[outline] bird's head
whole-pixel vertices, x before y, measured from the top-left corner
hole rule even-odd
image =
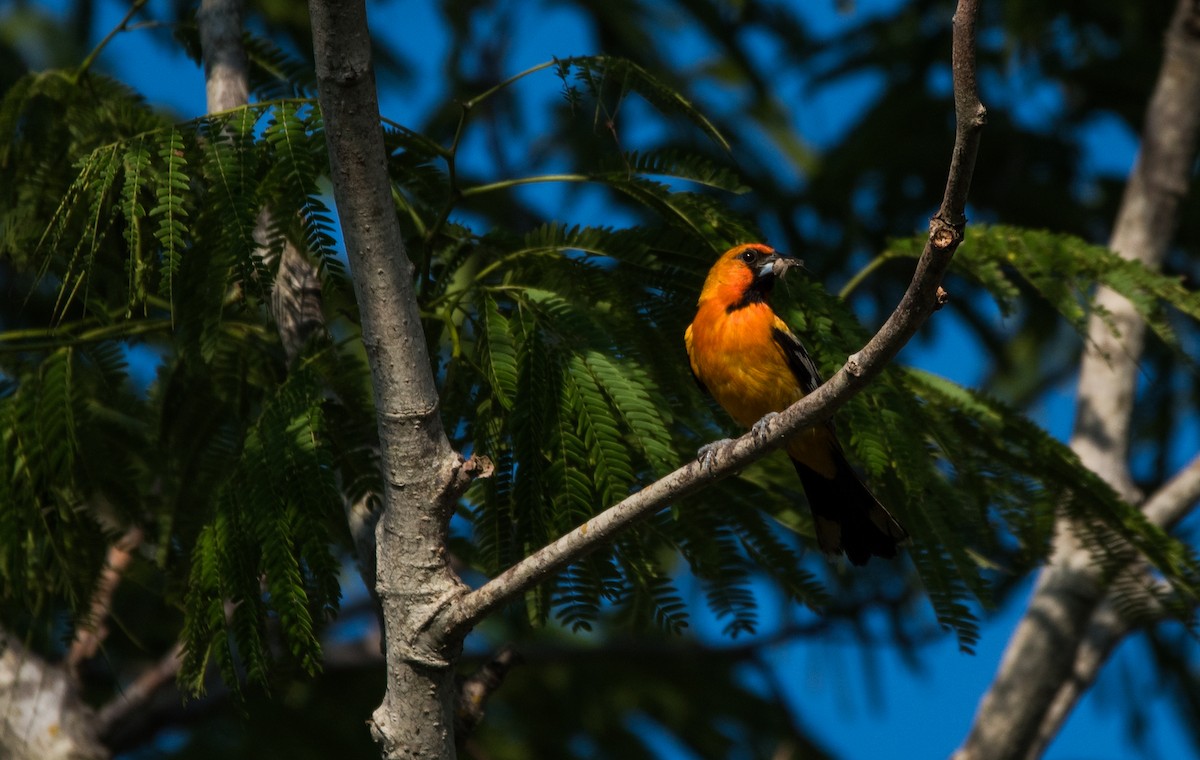
[[[700,302],[714,298],[730,312],[753,303],[765,302],[775,281],[783,277],[790,268],[804,264],[801,260],[781,254],[764,244],[749,243],[736,246],[723,254],[710,270],[701,293]]]

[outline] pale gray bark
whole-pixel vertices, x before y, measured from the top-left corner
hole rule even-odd
[[[248,61],[242,42],[243,24],[243,0],[202,0],[196,17],[204,63],[207,111],[213,114],[247,105],[249,96]]]
[[[94,713],[81,701],[78,684],[63,665],[53,665],[23,646],[19,640],[4,630],[0,630],[0,754],[12,760],[97,760],[108,757],[108,753],[97,737]]]
[[[334,193],[361,318],[363,339],[371,367],[384,475],[383,512],[376,531],[378,591],[383,604],[388,678],[384,702],[374,714],[372,729],[387,758],[453,758],[454,682],[451,664],[457,657],[461,642],[426,629],[431,617],[464,589],[447,565],[446,546],[448,521],[466,469],[445,436],[439,414],[438,399],[413,288],[413,267],[407,258],[391,199],[364,1],[309,0],[320,101],[325,122]]]
[[[1039,576],[1030,606],[1010,640],[993,683],[982,700],[969,735],[954,760],[1032,759],[1040,756],[1116,644],[1130,629],[1115,616],[1094,560],[1077,538],[1073,524],[1064,518],[1057,524],[1053,555]],[[1177,224],[1179,205],[1189,185],[1200,121],[1200,5],[1193,0],[1180,0],[1167,35],[1164,62],[1147,111],[1140,153],[1125,191],[1109,246],[1124,257],[1156,268],[1161,262]],[[1097,296],[1098,311],[1091,319],[1080,374],[1077,415],[1071,445],[1084,464],[1104,479],[1124,498],[1136,504],[1141,498],[1129,475],[1130,428],[1145,327],[1131,304],[1113,291],[1102,289]],[[1147,515],[1162,524],[1194,506],[1196,495],[1195,463],[1145,505]]]
[[[1105,599],[1092,615],[1076,655],[1070,675],[1059,687],[1049,708],[1043,717],[1028,756],[1038,758],[1058,734],[1074,706],[1093,684],[1108,657],[1134,628],[1129,621],[1120,617],[1111,600]],[[1169,531],[1200,501],[1200,457],[1197,457],[1142,505],[1143,511],[1149,521]],[[1130,573],[1140,583],[1150,586],[1155,583],[1144,565],[1131,568]]]

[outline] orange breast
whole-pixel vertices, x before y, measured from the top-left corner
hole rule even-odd
[[[748,428],[770,412],[780,412],[803,397],[804,393],[771,332],[776,317],[767,304],[752,304],[728,313],[719,303],[707,302],[702,304],[684,338],[692,369],[717,402],[740,425]],[[822,473],[833,471],[833,436],[825,426],[801,432],[790,440],[787,449],[790,455]]]
[[[766,304],[753,304],[729,313],[717,304],[704,304],[689,329],[688,351],[693,370],[716,400],[741,426],[750,427],[767,413],[781,411],[803,396],[803,392],[787,364],[781,349],[770,333],[775,316]]]

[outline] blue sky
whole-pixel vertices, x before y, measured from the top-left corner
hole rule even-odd
[[[774,648],[770,655],[800,721],[815,731],[824,744],[846,758],[934,758],[947,756],[963,739],[980,696],[990,680],[1010,632],[1025,604],[1021,597],[986,622],[975,656],[961,654],[951,636],[922,650],[919,670],[910,669],[895,652],[881,650],[873,663],[878,699],[867,689],[869,670],[855,644],[813,640]],[[1132,757],[1182,757],[1192,753],[1183,728],[1164,699],[1156,705],[1151,674],[1138,664],[1145,658],[1138,642],[1127,642],[1046,756],[1052,760],[1121,760]],[[203,73],[172,46],[151,40],[151,30],[119,35],[105,52],[101,66],[134,85],[153,103],[167,106],[185,118],[204,112]],[[401,98],[386,90],[380,94],[384,114],[403,123],[414,123],[432,106],[447,41],[434,3],[425,0],[371,3],[372,27],[405,35],[398,43],[417,67],[417,89]],[[572,12],[532,4],[524,15],[520,36],[506,62],[514,73],[552,57],[600,52]],[[797,103],[794,124],[811,145],[826,145],[855,120],[856,111],[878,94],[879,82],[859,77]],[[1100,118],[1081,137],[1091,170],[1123,177],[1132,163],[1136,140],[1118,120]],[[954,325],[939,331],[937,342],[908,348],[903,360],[963,382],[975,380],[975,369],[962,362],[964,331]],[[1120,679],[1112,664],[1135,675],[1154,715],[1142,748],[1131,745],[1117,699],[1104,696],[1116,691]],[[819,33],[830,34],[895,5],[895,0],[857,0],[855,15],[837,14],[833,0],[797,0],[797,7]],[[1017,116],[1031,124],[1058,106],[1058,95],[1013,73],[1012,80],[996,86],[1020,94]],[[1038,421],[1057,437],[1066,438],[1074,411],[1070,385],[1050,394],[1037,412]],[[97,39],[118,22],[127,5],[103,3],[93,31]],[[704,604],[699,602],[693,625],[700,636],[719,643],[721,624],[704,618]],[[685,35],[674,42],[680,60],[697,59],[705,52]],[[765,636],[776,622],[777,604],[765,589],[761,617]],[[558,81],[549,75],[527,86],[545,88],[544,98],[559,98]],[[603,208],[573,208],[571,222],[588,222],[588,214],[603,214]],[[657,737],[664,758],[688,757],[684,751]],[[780,86],[799,99],[804,84],[783,78]],[[647,735],[658,736],[647,724]]]

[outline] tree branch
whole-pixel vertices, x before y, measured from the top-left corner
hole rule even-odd
[[[954,760],[1038,758],[1077,698],[1126,631],[1110,621],[1103,603],[1107,590],[1089,552],[1076,537],[1073,523],[1060,517],[1050,564],[1041,572],[1028,611],[1013,633],[995,678],[981,702],[972,728]],[[1178,208],[1189,182],[1200,121],[1200,5],[1193,0],[1180,0],[1167,33],[1166,55],[1148,108],[1141,149],[1123,196],[1110,246],[1122,256],[1155,268],[1161,262],[1178,222]],[[1083,462],[1133,504],[1141,498],[1128,473],[1130,428],[1145,327],[1129,301],[1104,287],[1097,296],[1080,371],[1077,415],[1071,445]],[[1143,507],[1164,524],[1178,518],[1196,499],[1195,461]]]
[[[1171,529],[1196,506],[1200,498],[1200,454],[1149,498],[1141,508],[1149,521],[1165,529]]]
[[[112,599],[126,569],[133,558],[133,554],[144,538],[140,528],[134,527],[127,532],[115,543],[109,547],[105,562],[91,600],[88,616],[78,627],[75,638],[68,651],[65,662],[69,674],[78,682],[80,665],[94,656],[108,634],[107,619],[112,607]]]
[[[1028,756],[1039,757],[1058,733],[1072,710],[1079,700],[1094,683],[1101,669],[1111,654],[1126,636],[1133,632],[1134,627],[1128,620],[1121,617],[1110,599],[1105,599],[1092,615],[1078,649],[1070,675],[1059,688],[1049,708],[1043,717]],[[1200,501],[1200,455],[1146,501],[1142,508],[1149,521],[1167,530],[1173,528]],[[1144,562],[1128,571],[1141,574],[1143,584],[1154,583]]]
[[[485,715],[487,702],[495,691],[500,687],[509,670],[523,660],[519,652],[510,645],[506,645],[476,671],[462,682],[459,695],[455,732],[460,746],[482,721]]]
[[[975,72],[975,24],[978,0],[960,0],[954,19],[953,72],[957,129],[951,165],[942,204],[930,223],[930,235],[911,282],[900,303],[874,337],[825,383],[767,424],[765,435],[747,434],[714,453],[713,467],[707,469],[694,461],[651,484],[529,556],[444,610],[440,626],[462,634],[507,600],[609,540],[629,526],[676,501],[738,471],[783,445],[792,434],[820,423],[882,371],[940,304],[940,282],[963,236],[966,199],[986,113],[978,97]]]
[[[278,269],[271,290],[270,311],[289,362],[294,359],[310,336],[325,329],[320,281],[315,267],[307,255],[289,239],[283,239],[281,251],[273,248],[271,239],[272,211],[263,207],[256,222],[253,237],[258,247],[255,253],[269,269],[278,257]],[[220,113],[246,106],[249,101],[249,62],[243,44],[243,0],[202,0],[196,17],[204,59],[207,106],[208,114]]]
[[[219,113],[247,105],[249,95],[248,59],[242,44],[242,32],[243,0],[202,0],[196,16],[204,64],[207,113]]]
[[[179,642],[155,664],[142,670],[135,679],[102,707],[96,715],[96,729],[102,737],[110,737],[120,725],[132,716],[141,714],[150,700],[163,688],[173,684],[182,664],[183,645]]]

